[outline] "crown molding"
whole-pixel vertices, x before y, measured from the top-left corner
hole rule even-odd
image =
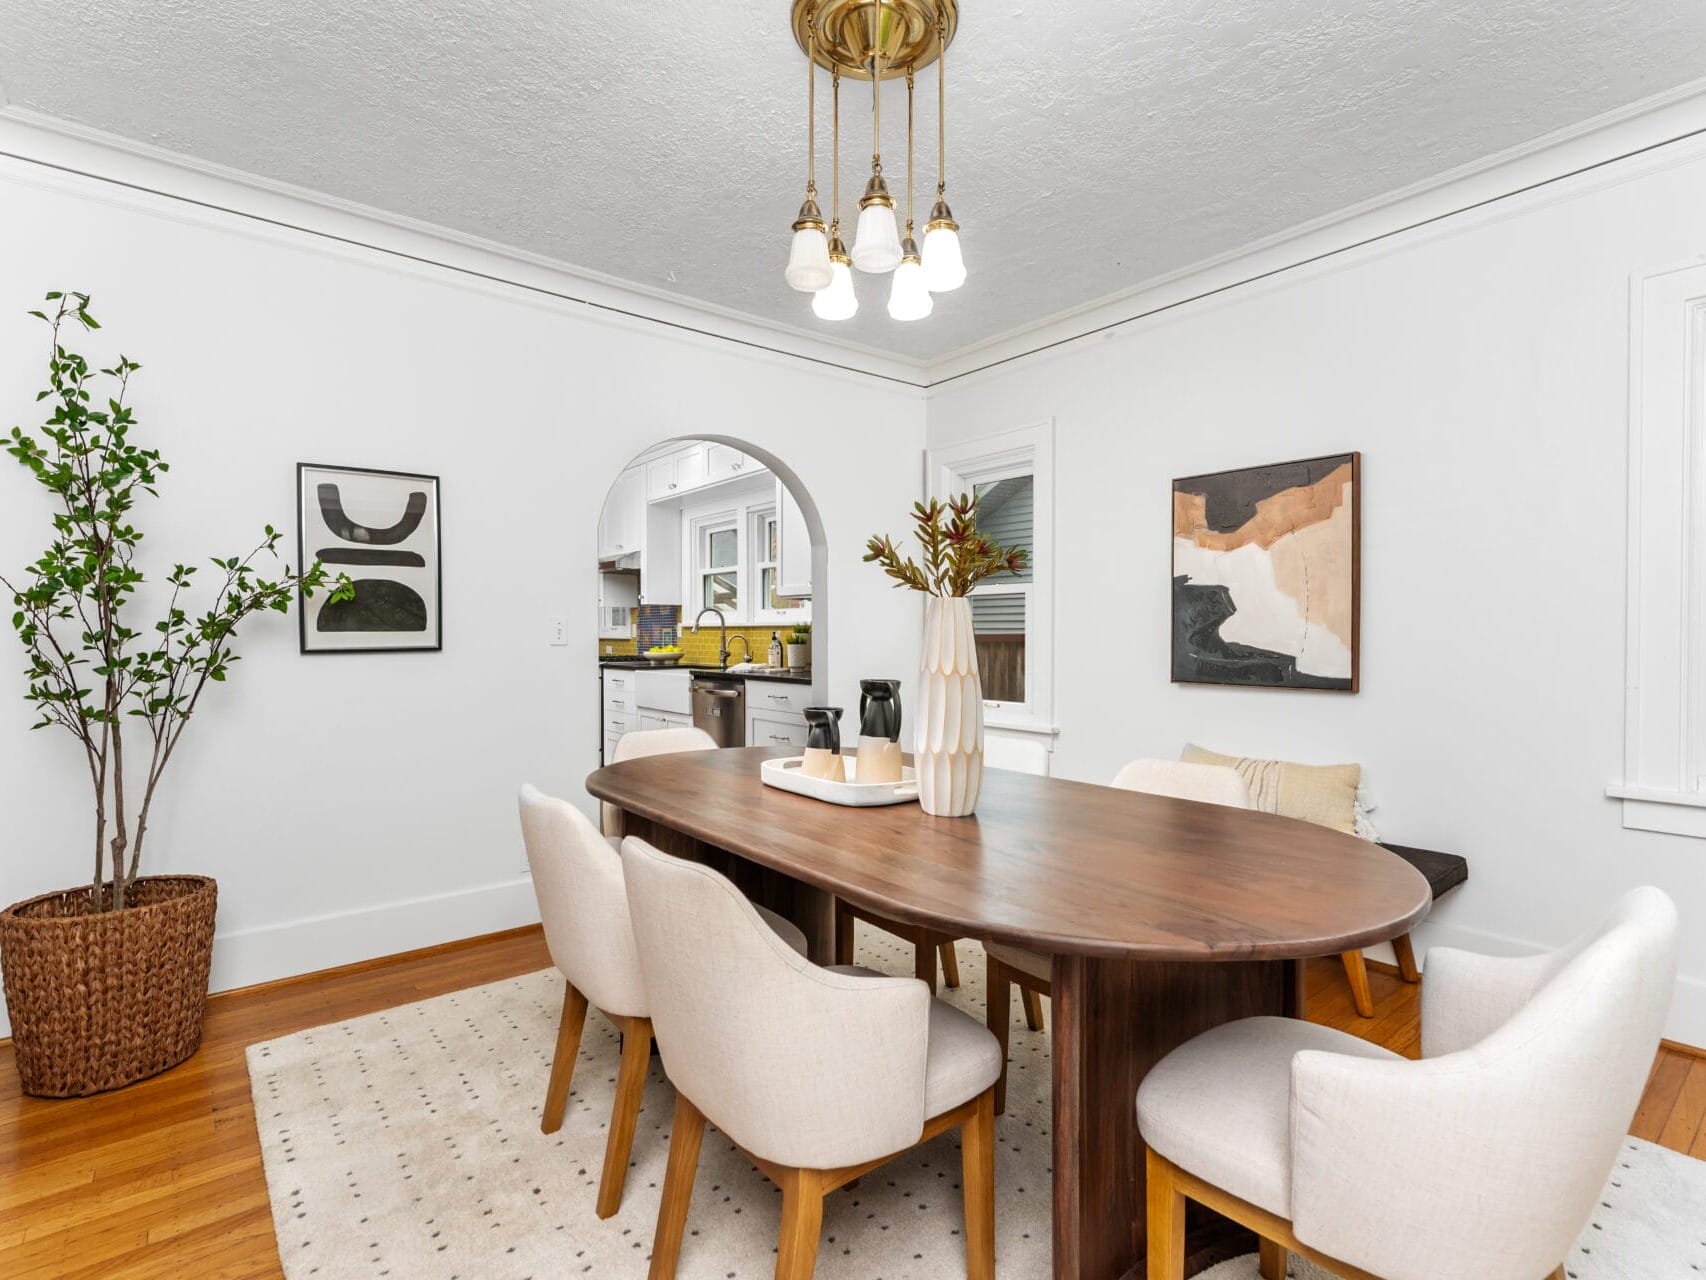
[[[1503,216],[1531,206],[1526,200],[1500,205],[1513,197],[1564,198],[1597,184],[1617,183],[1659,166],[1692,158],[1706,143],[1706,79],[1702,78],[1265,238],[940,357],[927,367],[931,388],[1106,333],[1113,328],[1357,250],[1373,251],[1394,237],[1428,231],[1441,235],[1463,228],[1467,215]]]
[[[0,156],[50,171],[341,244],[588,306],[615,318],[880,379],[922,391],[926,384],[925,363],[764,320],[735,310],[621,280],[488,239],[192,157],[12,105],[0,98]]]

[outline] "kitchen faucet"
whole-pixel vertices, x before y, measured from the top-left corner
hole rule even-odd
[[[730,652],[728,644],[727,625],[725,616],[720,609],[713,606],[705,606],[696,617],[691,629],[694,635],[699,633],[699,621],[708,613],[714,614],[718,619],[720,632],[719,663],[721,669],[726,670],[729,662]],[[748,646],[747,653],[750,661],[750,646]]]
[[[738,632],[732,639],[742,643],[746,661],[750,663],[756,662],[751,652],[750,643],[747,636]],[[728,650],[728,656],[732,658],[732,651],[725,642],[725,649]]]

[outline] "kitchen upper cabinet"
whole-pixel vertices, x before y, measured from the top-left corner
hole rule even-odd
[[[738,478],[761,469],[758,464],[751,463],[743,453],[729,446],[718,444],[709,444],[706,451],[706,474],[704,483],[711,484]]]
[[[646,477],[638,467],[624,470],[618,477],[607,496],[598,527],[598,558],[609,559],[641,551],[644,547],[647,512]]]
[[[645,498],[651,502],[665,501],[707,484],[709,462],[708,458],[709,446],[701,444],[655,459],[645,465]]]
[[[779,478],[776,483],[776,508],[778,512],[777,593],[784,597],[811,598],[812,552],[809,532],[802,512]]]

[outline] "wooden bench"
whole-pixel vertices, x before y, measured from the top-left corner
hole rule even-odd
[[[1381,846],[1415,867],[1428,881],[1434,901],[1466,881],[1468,876],[1467,860],[1461,856],[1382,841]],[[1374,1017],[1374,1007],[1364,957],[1360,949],[1342,953],[1341,957],[1349,980],[1356,1009],[1363,1018]],[[1406,934],[1392,940],[1402,981],[1413,983],[1421,981],[1410,935]]]

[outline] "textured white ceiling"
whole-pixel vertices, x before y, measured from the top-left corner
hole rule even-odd
[[[822,324],[780,277],[804,179],[804,65],[787,29],[786,4],[556,0],[62,0],[0,0],[0,84],[11,103],[196,157],[480,235],[620,278],[896,353],[933,358],[1698,78],[1706,71],[1706,3],[1676,0],[962,0],[961,32],[949,56],[950,193],[972,276],[925,321],[901,326],[885,315],[886,280],[857,275],[862,311],[853,323]],[[850,85],[844,96],[843,203],[850,207],[868,164],[868,90]],[[933,70],[921,79],[920,222],[933,184]],[[891,188],[904,171],[903,99],[892,85],[883,111]]]

